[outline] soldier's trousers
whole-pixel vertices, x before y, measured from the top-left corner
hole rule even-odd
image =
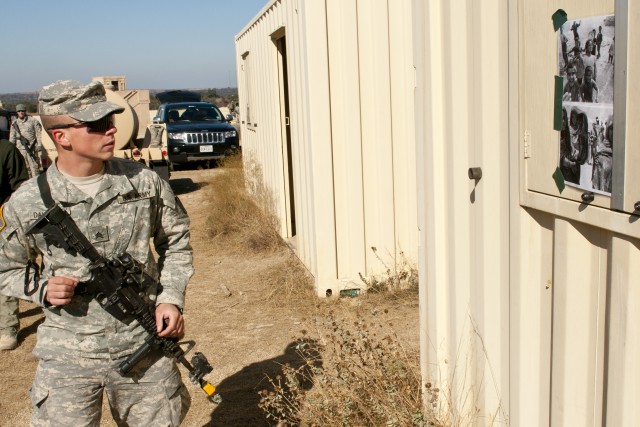
[[[36,156],[36,161],[31,154],[23,147],[19,143],[17,146],[25,161],[27,168],[28,173],[30,178],[39,175],[41,170],[41,161]]]
[[[58,358],[44,358],[40,360],[31,390],[32,407],[31,426],[100,426],[103,394],[106,394],[112,416],[118,426],[178,426],[186,415],[191,403],[189,393],[182,381],[176,365],[173,359],[162,357],[158,360],[144,359],[126,376],[121,376],[117,369],[122,359],[118,360],[77,358],[62,355]]]
[[[19,322],[18,317],[18,302],[17,298],[0,295],[0,335],[13,335],[17,334]]]

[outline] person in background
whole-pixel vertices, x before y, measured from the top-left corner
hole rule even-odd
[[[12,193],[29,177],[23,157],[14,145],[4,139],[0,141],[0,232],[4,226],[2,218],[2,211],[4,203],[8,200]],[[0,295],[0,350],[4,351],[16,349],[18,345],[17,334],[19,326],[18,313],[18,302],[17,298]]]
[[[561,131],[560,152],[560,168],[563,174],[565,181],[576,184],[580,184],[581,171],[581,167],[587,160],[589,148],[588,143],[588,126],[586,114],[579,108],[573,107],[569,113],[563,108],[563,127]]]
[[[26,232],[50,206],[61,205],[102,258],[110,260],[125,252],[143,266],[145,274],[140,277],[141,292],[155,308],[154,322],[159,337],[180,339],[184,334],[182,310],[187,283],[193,272],[188,216],[167,182],[156,173],[140,163],[114,157],[115,135],[113,116],[123,112],[124,108],[107,100],[104,85],[95,81],[85,85],[77,81],[63,80],[44,87],[39,91],[38,108],[42,124],[57,148],[58,156],[46,172],[24,183],[4,206],[3,215],[5,226],[0,233],[0,292],[32,301],[43,308],[45,320],[37,329],[37,340],[33,354],[40,360],[30,392],[32,405],[31,426],[99,426],[105,393],[111,413],[118,426],[179,426],[190,407],[190,398],[174,359],[156,351],[146,355],[125,375],[120,375],[119,366],[144,345],[147,334],[140,322],[129,317],[117,319],[98,303],[99,290],[92,287],[90,260],[71,250],[50,234]],[[41,257],[40,280],[27,282],[25,268],[36,256]]]
[[[575,67],[576,71],[576,76],[578,84],[581,85],[584,77],[584,73],[585,65],[581,51],[579,48],[574,48],[573,66]]]
[[[596,56],[591,53],[591,47],[596,45],[589,41],[588,40],[585,53],[582,59],[585,70],[585,72],[587,67],[591,67],[592,71],[592,78],[597,81],[598,74],[598,70],[596,60]],[[584,80],[584,73],[583,78]]]
[[[574,21],[571,27],[572,32],[573,30],[574,36],[574,40],[578,41],[580,39],[578,31],[579,26],[580,28],[581,22],[582,21]]]
[[[560,155],[559,166],[565,182],[570,182],[575,184],[579,184],[580,178],[580,164],[572,157],[570,135],[567,108],[562,108],[562,127],[560,133]]]
[[[587,48],[591,54],[595,56],[596,54],[596,41],[597,33],[595,28],[589,32],[588,40],[590,43],[589,45],[585,45],[585,53],[587,52]]]
[[[11,125],[9,140],[19,149],[26,162],[30,178],[38,175],[42,169],[42,164],[41,157],[43,154],[43,147],[41,141],[41,135],[42,127],[39,121],[26,113],[26,107],[22,104],[17,104],[16,109],[18,118]]]
[[[614,36],[610,45],[608,53],[608,63],[614,64],[615,46],[615,38]]]
[[[580,94],[581,96],[581,87],[577,80],[576,75],[576,68],[571,64],[567,70],[567,82],[564,87],[563,92],[563,101],[577,102],[581,101]]]
[[[566,35],[564,33],[562,27],[560,27],[560,31],[561,49],[564,62],[564,66],[563,70],[566,71],[569,66],[569,62],[567,50],[567,45],[568,39]]]
[[[612,162],[613,118],[611,115],[603,125],[599,125],[597,129],[596,146],[592,172],[592,184],[594,189],[603,191],[609,193],[612,191]]]
[[[598,102],[598,95],[599,91],[595,80],[592,76],[592,69],[590,65],[585,68],[585,73],[582,85],[581,86],[581,97],[583,102]]]

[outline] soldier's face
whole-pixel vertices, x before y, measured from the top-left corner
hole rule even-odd
[[[18,111],[17,112],[17,117],[21,119],[25,117],[26,113],[24,110],[20,110]]]
[[[66,129],[69,140],[74,154],[82,158],[90,160],[102,161],[111,159],[114,155],[115,141],[115,134],[118,129],[114,126],[103,132],[92,132],[87,125],[80,125]]]

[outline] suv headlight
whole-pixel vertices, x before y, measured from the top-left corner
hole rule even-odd
[[[168,138],[170,139],[174,139],[181,140],[185,142],[186,142],[186,133],[181,132],[179,133],[168,133]]]
[[[225,131],[224,135],[225,137],[225,139],[230,138],[236,137],[237,135],[236,129],[231,131]]]

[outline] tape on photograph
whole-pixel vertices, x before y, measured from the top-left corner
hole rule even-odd
[[[561,9],[559,9],[552,15],[552,19],[554,27],[554,31],[557,31],[567,20],[567,15],[565,11]]]

